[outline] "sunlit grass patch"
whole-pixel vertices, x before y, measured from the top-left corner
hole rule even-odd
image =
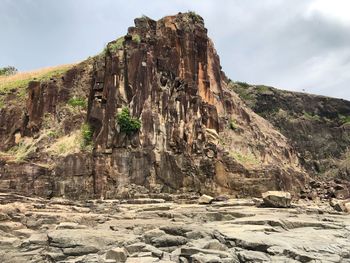
[[[27,87],[29,82],[33,80],[42,81],[48,80],[51,78],[59,76],[63,74],[68,70],[74,66],[74,64],[68,64],[66,65],[62,65],[53,67],[43,68],[38,70],[25,72],[21,72],[14,75],[6,76],[0,76],[0,94],[5,94],[9,93],[13,90],[17,89],[22,90]]]

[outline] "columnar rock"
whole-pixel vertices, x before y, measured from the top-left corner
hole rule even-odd
[[[129,196],[130,188],[134,186],[142,186],[146,192],[194,192],[204,194],[230,193],[240,196],[258,196],[267,190],[287,190],[296,194],[303,186],[307,178],[301,167],[296,153],[284,136],[274,129],[271,124],[248,109],[233,91],[228,88],[228,81],[221,69],[219,58],[210,39],[201,17],[192,13],[179,14],[155,21],[146,17],[135,19],[135,26],[130,28],[125,36],[109,43],[103,53],[74,67],[61,77],[46,81],[30,83],[26,109],[23,118],[1,133],[1,149],[16,146],[15,136],[33,139],[37,148],[26,159],[30,164],[14,163],[5,160],[6,166],[0,166],[1,187],[44,196],[63,196],[73,198],[83,198],[98,197],[109,198]],[[44,137],[39,142],[38,137],[45,127],[57,127],[63,132],[54,139],[56,143],[67,140],[80,133],[79,129],[86,120],[92,131],[92,152],[72,150],[66,154],[49,152],[47,145],[52,145],[52,139]],[[78,96],[88,99],[86,111],[67,110],[66,104]],[[130,113],[129,119],[140,124],[125,130],[118,120],[118,114],[125,111],[126,107]],[[6,110],[7,118],[15,114]],[[0,117],[0,125],[7,119]],[[47,116],[51,116],[53,121],[49,122]]]

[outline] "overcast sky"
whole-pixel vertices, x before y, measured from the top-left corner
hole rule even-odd
[[[126,33],[128,27],[133,25],[133,18],[145,15],[157,20],[166,15],[192,10],[200,14],[205,20],[206,26],[220,56],[223,69],[231,79],[256,84],[265,84],[284,89],[334,96],[350,100],[350,0],[175,0],[24,0],[0,0],[0,20],[1,30],[0,53],[0,66],[12,65],[23,71],[49,66],[70,63],[82,60],[101,51],[106,43]]]

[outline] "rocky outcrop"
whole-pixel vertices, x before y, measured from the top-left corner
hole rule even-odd
[[[260,192],[262,188],[271,189],[298,185],[303,176],[295,154],[282,135],[277,132],[265,121],[244,107],[236,96],[226,88],[226,79],[220,68],[219,59],[210,40],[201,18],[190,14],[181,14],[163,18],[157,22],[145,17],[135,20],[135,27],[130,28],[121,45],[119,40],[108,44],[105,56],[101,56],[95,61],[94,85],[90,95],[88,119],[94,130],[95,154],[98,161],[95,170],[97,193],[110,193],[130,182],[144,185],[151,189],[161,189],[161,191],[234,192],[241,194],[252,194]],[[124,107],[128,107],[133,116],[141,120],[141,131],[131,134],[127,134],[120,130],[115,115]],[[229,129],[229,123],[234,119],[240,127],[235,131]],[[249,156],[252,160],[255,170],[249,169]],[[251,180],[255,186],[249,185]],[[108,185],[114,186],[108,190]],[[243,179],[250,176],[249,180]]]
[[[131,185],[139,185],[148,193],[173,192],[191,192],[205,194],[227,193],[239,196],[258,196],[267,190],[287,190],[295,194],[300,192],[308,178],[301,167],[295,149],[288,144],[287,139],[268,122],[246,107],[239,97],[228,88],[228,81],[221,70],[219,58],[210,39],[201,17],[192,13],[179,14],[155,21],[146,17],[135,19],[135,26],[128,29],[127,35],[109,43],[103,53],[74,67],[58,78],[29,84],[27,102],[22,119],[3,131],[0,149],[28,145],[23,142],[32,142],[26,149],[27,157],[20,156],[23,164],[3,157],[4,166],[0,170],[0,180],[7,180],[14,186],[11,190],[44,196],[63,196],[76,199],[81,198],[101,197],[105,198],[126,197]],[[128,130],[118,122],[118,115],[122,112],[130,112],[129,118],[140,124]],[[40,167],[44,172],[39,174],[32,170],[33,176],[22,180],[25,175],[10,172],[27,166]],[[81,126],[84,122],[84,149],[76,151],[72,144],[81,132]],[[45,191],[35,188],[36,184],[44,184],[43,177],[48,181]],[[87,107],[73,108],[81,101],[76,98],[87,100]],[[10,117],[10,113],[6,113],[3,121]],[[59,134],[51,135],[58,130]],[[92,144],[86,148],[87,143]]]
[[[291,205],[292,198],[290,193],[281,191],[267,191],[269,192],[262,193],[262,196],[264,204],[265,205],[269,207],[286,208],[290,207]]]
[[[255,112],[268,120],[286,136],[298,152],[300,157],[301,163],[310,174],[320,177],[335,178],[341,179],[349,181],[350,177],[350,161],[349,157],[350,133],[350,102],[345,100],[294,92],[280,90],[265,86],[255,86],[239,82],[235,83],[231,82],[230,86],[245,102]]]

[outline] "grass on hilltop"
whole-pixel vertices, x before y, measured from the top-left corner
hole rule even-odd
[[[33,71],[17,73],[18,74],[7,76],[0,76],[0,94],[7,94],[11,92],[15,89],[19,90],[23,90],[27,87],[29,82],[33,80],[42,81],[48,80],[53,77],[59,76],[63,74],[73,66],[73,64],[69,64],[67,65],[63,65],[52,67],[45,68]],[[19,94],[25,94],[20,92],[19,92]]]

